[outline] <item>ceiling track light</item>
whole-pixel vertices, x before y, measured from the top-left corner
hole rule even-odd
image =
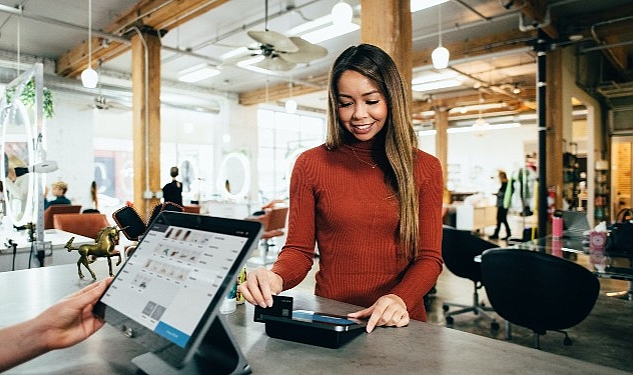
[[[442,45],[442,22],[441,3],[438,6],[438,11],[439,15],[438,20],[438,30],[439,40],[438,47],[431,54],[433,65],[435,69],[443,69],[447,68],[450,56],[450,52]]]
[[[96,88],[99,78],[98,74],[92,67],[92,10],[92,0],[89,0],[89,17],[88,40],[88,55],[89,59],[87,68],[81,73],[81,80],[84,87],[92,89]]]

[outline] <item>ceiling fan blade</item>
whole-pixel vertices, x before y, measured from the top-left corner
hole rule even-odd
[[[299,37],[290,37],[293,43],[299,47],[299,51],[294,53],[280,53],[279,56],[283,59],[288,62],[295,63],[308,63],[319,58],[325,57],[328,53],[327,49],[318,45],[309,42]]]
[[[261,61],[253,65],[260,68],[273,71],[285,71],[290,70],[296,66],[296,64],[291,62],[286,61],[280,58],[266,58]]]
[[[248,31],[247,33],[251,38],[264,45],[272,46],[277,52],[286,52],[293,53],[299,51],[299,47],[293,43],[291,39],[277,32],[268,30],[266,31]]]

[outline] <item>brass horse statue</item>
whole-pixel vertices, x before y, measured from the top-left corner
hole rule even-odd
[[[87,268],[93,279],[96,280],[96,276],[89,265],[95,261],[97,257],[106,257],[108,262],[110,278],[114,276],[112,266],[111,257],[118,256],[117,266],[121,263],[122,259],[119,251],[115,251],[115,246],[119,241],[119,235],[120,231],[115,227],[105,227],[100,230],[97,236],[97,240],[95,244],[83,244],[73,248],[72,243],[75,237],[71,237],[64,247],[70,252],[73,250],[77,250],[81,256],[77,262],[78,276],[83,279],[84,276],[81,270],[82,263]]]

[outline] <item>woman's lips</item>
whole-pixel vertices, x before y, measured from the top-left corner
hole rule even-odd
[[[364,133],[368,132],[371,128],[373,124],[373,123],[369,124],[353,125],[352,126],[355,132],[360,133]]]

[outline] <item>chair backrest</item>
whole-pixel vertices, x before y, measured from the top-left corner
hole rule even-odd
[[[288,212],[288,207],[277,207],[279,208],[274,208],[267,211],[264,216],[268,216],[265,222],[265,231],[278,230],[284,229],[286,225],[287,216]]]
[[[50,229],[54,228],[54,224],[53,219],[54,215],[58,214],[75,213],[79,213],[81,209],[81,205],[54,204],[50,206],[44,210],[44,229]]]
[[[183,205],[183,212],[200,214],[200,211],[201,207],[198,205]]]
[[[101,229],[110,225],[105,214],[91,213],[77,213],[75,214],[60,214],[54,215],[54,228],[66,231],[72,233],[95,239],[96,240],[98,234]]]
[[[573,262],[548,254],[535,251],[512,249],[492,249],[483,253],[481,263],[483,282],[489,302],[499,315],[510,322],[533,330],[539,334],[547,330],[563,330],[574,326],[584,320],[592,310],[598,297],[600,286],[597,277],[589,270]]]
[[[485,250],[498,247],[498,245],[483,239],[473,234],[469,231],[456,229],[452,227],[443,225],[442,254],[446,267],[454,274],[459,277],[466,278],[476,282],[481,281],[481,271],[480,264],[475,262],[474,258]]]

